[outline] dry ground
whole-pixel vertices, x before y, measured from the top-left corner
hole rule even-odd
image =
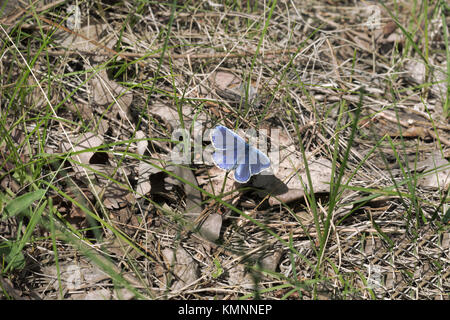
[[[449,275],[450,243],[448,197],[450,174],[450,154],[448,38],[449,10],[441,1],[389,1],[384,4],[370,1],[181,1],[176,5],[163,1],[9,1],[0,17],[0,131],[0,208],[4,208],[0,222],[0,298],[5,299],[126,299],[137,298],[174,299],[449,299]],[[174,133],[179,127],[191,128],[192,123],[201,123],[203,131],[220,123],[230,128],[266,130],[271,150],[280,149],[279,169],[271,175],[254,177],[244,186],[210,164],[171,165],[170,152],[180,146]],[[200,148],[208,148],[209,140],[199,141]]]

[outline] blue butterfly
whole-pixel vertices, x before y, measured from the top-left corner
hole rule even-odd
[[[270,167],[270,160],[266,155],[256,148],[249,145],[238,135],[224,126],[219,125],[212,130],[211,135],[212,144],[216,150],[212,155],[212,158],[215,164],[220,168],[226,170],[231,170],[235,169],[234,178],[238,183],[245,183],[249,181],[251,176],[257,174]]]

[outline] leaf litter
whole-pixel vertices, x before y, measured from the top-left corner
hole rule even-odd
[[[42,155],[37,137],[46,134],[46,156],[56,161],[44,167],[41,179],[48,179],[57,189],[47,190],[60,220],[69,222],[75,231],[94,240],[90,245],[106,250],[124,273],[138,273],[132,285],[153,298],[181,298],[185,299],[236,298],[253,292],[256,284],[265,298],[280,299],[293,288],[272,290],[294,275],[306,284],[292,298],[313,299],[313,291],[306,283],[318,275],[314,265],[319,262],[322,280],[314,288],[321,297],[369,299],[374,297],[394,299],[426,298],[431,299],[448,298],[448,230],[445,219],[449,182],[450,128],[444,114],[446,87],[442,16],[448,23],[448,15],[437,6],[430,26],[430,44],[433,48],[428,65],[416,57],[395,64],[396,52],[406,49],[408,40],[384,8],[378,6],[382,24],[378,29],[367,12],[355,6],[345,21],[339,4],[324,6],[291,1],[286,12],[280,9],[276,24],[270,23],[262,46],[258,46],[260,30],[252,29],[264,14],[262,6],[244,15],[207,5],[204,12],[191,12],[190,4],[179,11],[169,37],[169,47],[158,33],[167,28],[171,8],[162,2],[144,7],[132,27],[126,23],[128,14],[137,8],[128,2],[109,5],[101,13],[89,0],[77,6],[56,2],[45,9],[63,8],[68,17],[64,28],[45,22],[56,17],[39,8],[44,28],[57,30],[46,52],[53,62],[52,70],[41,54],[32,69],[38,80],[27,79],[31,91],[24,113],[6,107],[13,96],[7,90],[19,75],[11,47],[1,55],[2,93],[6,98],[1,107],[6,138],[1,141],[0,187],[9,196],[1,198],[3,209],[13,195],[20,197],[30,191],[16,158],[28,167],[36,155]],[[57,240],[58,272],[50,239],[36,240],[23,250],[38,261],[38,271],[27,268],[14,282],[0,278],[11,296],[17,299],[27,296],[14,287],[29,287],[33,298],[56,299],[62,292],[65,299],[131,299],[135,294],[111,290],[111,276],[89,262],[75,263],[72,244]],[[170,153],[183,143],[173,134],[182,124],[192,134],[187,139],[194,143],[194,122],[202,122],[201,154],[208,160],[208,130],[220,123],[230,128],[281,130],[278,141],[269,135],[269,152],[278,151],[279,161],[268,171],[254,177],[245,185],[236,184],[230,174],[207,163],[174,164]],[[337,153],[339,170],[362,86],[366,89],[355,141],[344,170],[353,179],[342,187],[332,218],[324,258],[320,264],[316,252],[320,240],[316,222],[323,229],[333,175],[333,153]],[[51,102],[59,106],[57,116],[44,129],[31,120],[42,116],[46,100],[38,86],[52,97]],[[8,246],[17,235],[17,217],[1,216],[0,234]],[[23,22],[11,15],[2,21],[25,24],[24,28],[37,35],[40,30],[25,9]],[[319,218],[315,221],[307,195],[311,187],[316,196]],[[398,11],[403,24],[411,9],[405,2]],[[300,123],[305,155],[300,154],[296,123]],[[105,222],[100,225],[91,222],[86,209]],[[413,207],[420,207],[420,217],[411,217]],[[419,203],[405,194],[416,192]],[[260,267],[280,276],[257,272]],[[53,71],[57,76],[52,83],[46,82]],[[21,113],[28,117],[26,122],[17,122]],[[98,12],[98,16],[87,19],[87,12]],[[261,224],[281,237],[275,239]],[[32,43],[30,50],[36,53],[39,46]],[[111,61],[125,67],[113,69]],[[349,294],[345,282],[354,286]],[[63,128],[55,123],[65,118]],[[405,279],[402,272],[410,273],[410,279]],[[342,114],[341,106],[350,106]]]

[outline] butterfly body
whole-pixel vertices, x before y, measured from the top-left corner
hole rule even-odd
[[[211,135],[211,140],[215,150],[212,156],[214,163],[220,168],[226,170],[235,170],[234,175],[235,180],[240,183],[245,183],[249,181],[251,176],[259,173],[269,168],[270,166],[270,160],[266,155],[256,148],[246,143],[244,139],[226,127],[219,125],[212,130]]]

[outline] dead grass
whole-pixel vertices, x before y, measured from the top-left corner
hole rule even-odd
[[[0,225],[0,296],[4,299],[82,299],[86,298],[225,299],[253,298],[276,299],[449,299],[450,234],[448,229],[449,151],[450,147],[448,49],[444,28],[450,24],[449,8],[438,1],[419,2],[399,1],[375,5],[370,12],[366,3],[315,1],[278,1],[271,15],[272,2],[254,1],[229,1],[226,5],[208,1],[185,1],[177,6],[161,1],[48,1],[25,5],[23,10],[7,10],[0,18],[0,90],[1,106],[0,175],[2,218]],[[280,143],[281,168],[270,183],[258,176],[242,187],[211,165],[172,166],[168,157],[176,145],[174,132],[181,125],[188,129],[195,120],[209,129],[220,123],[231,128],[280,130],[279,140],[269,134],[271,148]],[[45,195],[22,209],[14,199],[37,190],[46,190]],[[70,4],[79,4],[81,24],[67,11]]]

